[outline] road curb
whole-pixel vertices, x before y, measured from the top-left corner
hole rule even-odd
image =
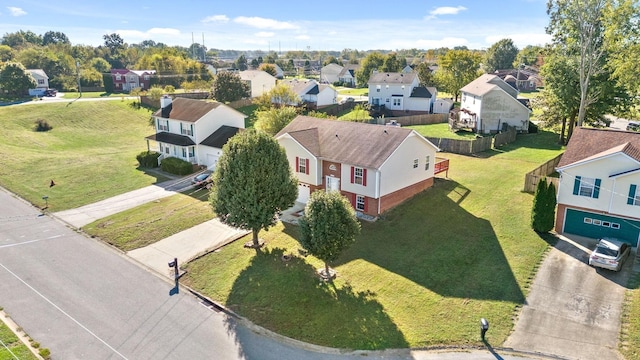
[[[0,319],[18,338],[30,351],[37,359],[41,360],[45,360],[39,353],[37,349],[33,347],[31,342],[31,338],[24,333],[21,329],[4,311],[5,310],[0,310]]]

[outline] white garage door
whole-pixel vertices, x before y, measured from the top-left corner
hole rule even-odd
[[[215,170],[215,168],[219,158],[219,156],[212,154],[207,154],[207,166],[208,170]]]
[[[303,184],[299,184],[298,187],[298,197],[295,202],[305,203],[306,204],[309,199],[310,195],[310,189],[308,185]]]

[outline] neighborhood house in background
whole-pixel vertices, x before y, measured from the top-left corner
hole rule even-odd
[[[515,127],[518,132],[528,132],[529,120],[531,111],[522,101],[518,100],[518,90],[513,87],[495,75],[484,74],[460,89],[461,95],[460,111],[450,118],[450,126],[454,129],[466,128],[471,129],[475,132],[485,134],[501,132],[507,126]]]
[[[558,203],[556,221],[556,231],[560,233],[569,233],[592,238],[613,237],[636,247],[640,238],[640,133],[592,128],[576,128],[556,169],[560,175],[558,190]]]
[[[368,89],[369,103],[374,113],[387,116],[398,116],[422,114],[431,114],[437,97],[437,90],[433,87],[426,87],[420,86],[417,73],[382,73],[374,72],[370,77],[368,83]]]
[[[281,83],[291,88],[298,96],[302,103],[306,104],[308,108],[313,109],[335,104],[337,103],[337,91],[332,87],[328,85],[319,83],[315,80],[309,79],[292,79],[290,80],[282,80]],[[296,106],[301,104],[284,104],[287,105]]]
[[[358,213],[375,217],[433,185],[435,174],[448,170],[448,160],[436,159],[437,147],[415,131],[407,128],[322,119],[304,116],[298,116],[275,136],[278,142],[285,148],[290,165],[299,181],[297,202],[306,203],[312,191],[339,191],[346,196]]]
[[[209,102],[184,98],[173,99],[165,94],[161,100],[161,109],[152,114],[156,129],[156,133],[147,137],[147,150],[160,152],[159,162],[168,157],[175,157],[197,165],[205,166],[212,171],[222,153],[222,148],[229,139],[244,128],[245,115],[230,107],[217,102]]]
[[[139,70],[117,69],[112,69],[111,74],[114,86],[114,91],[119,92],[128,92],[135,88],[139,88],[143,90],[147,90],[150,88],[151,76],[156,74],[156,70]]]

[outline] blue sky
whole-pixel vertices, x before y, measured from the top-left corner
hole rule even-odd
[[[25,29],[41,35],[50,30],[64,32],[72,43],[96,46],[103,44],[103,34],[118,33],[129,45],[149,39],[169,45],[189,46],[193,40],[204,45],[208,48],[248,50],[341,50],[347,48],[362,50],[379,49],[389,50],[415,48],[424,49],[443,47],[466,46],[472,49],[487,48],[502,38],[511,38],[519,48],[529,45],[542,45],[550,40],[544,31],[549,19],[546,13],[546,0],[481,0],[435,1],[405,0],[396,2],[390,1],[327,0],[294,2],[254,0],[201,1],[189,0],[168,1],[162,0],[103,1],[67,0],[0,0],[0,35]]]

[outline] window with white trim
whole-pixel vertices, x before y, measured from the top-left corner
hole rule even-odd
[[[401,99],[397,98],[394,98],[393,101],[393,106],[400,106],[401,104]]]
[[[419,161],[418,159],[414,159],[413,162],[413,166],[414,170],[416,167],[417,169],[419,165]]]
[[[576,176],[574,182],[573,195],[589,197],[598,199],[599,195],[601,183],[601,179],[585,177],[580,176]]]
[[[365,211],[365,197],[362,195],[356,195],[356,210],[361,211]]]
[[[358,167],[354,167],[354,183],[359,185],[363,185],[364,183],[364,172],[363,168]]]
[[[298,173],[306,174],[307,173],[307,169],[306,165],[307,163],[307,159],[305,158],[299,158],[298,165]]]
[[[639,206],[640,206],[640,187],[634,184],[631,184],[630,187],[627,202],[628,205]]]
[[[159,131],[169,131],[169,125],[168,127],[169,122],[170,121],[166,120],[157,119],[157,126]]]
[[[428,154],[425,158],[425,170],[429,170],[430,166],[430,157]]]

